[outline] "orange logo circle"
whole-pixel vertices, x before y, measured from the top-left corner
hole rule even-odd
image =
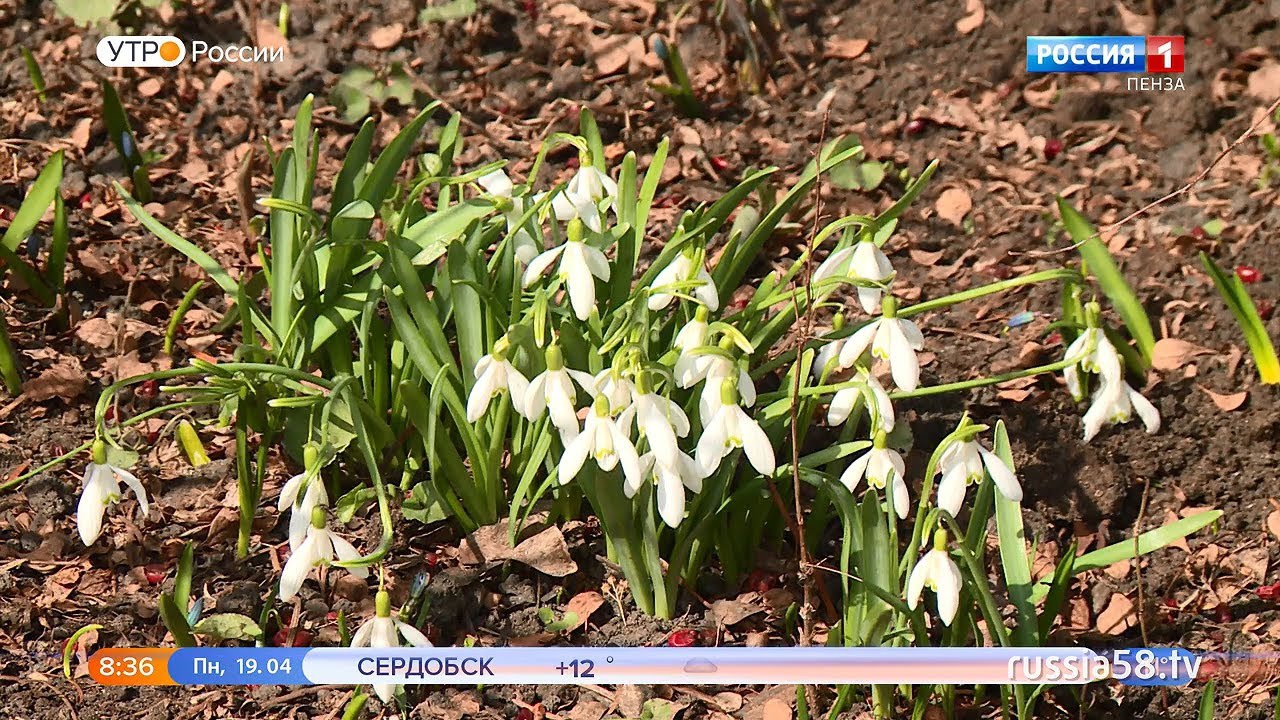
[[[167,62],[173,62],[177,60],[181,51],[179,46],[176,42],[170,41],[166,41],[160,46],[159,53],[161,58]]]

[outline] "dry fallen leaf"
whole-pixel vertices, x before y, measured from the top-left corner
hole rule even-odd
[[[1180,368],[1197,355],[1212,354],[1211,350],[1181,339],[1171,338],[1163,338],[1155,343],[1152,352],[1152,366],[1158,370],[1174,370]]]
[[[577,571],[578,567],[569,554],[566,542],[559,527],[552,525],[521,540],[513,548],[508,542],[508,520],[503,520],[498,523],[480,528],[468,536],[459,546],[459,560],[465,564],[511,560],[520,562],[548,575],[559,577],[564,577]],[[530,517],[528,527],[535,527],[539,520]]]
[[[577,617],[577,622],[569,631],[586,624],[591,614],[604,604],[604,599],[600,592],[594,591],[585,591],[579,593],[569,600],[564,609],[566,613],[571,612],[575,613]]]
[[[1248,76],[1247,90],[1248,94],[1256,98],[1271,100],[1280,92],[1280,64],[1268,61]]]
[[[852,60],[862,55],[869,46],[869,40],[858,38],[838,38],[826,40],[825,45],[825,55],[830,58],[835,58]]]
[[[1132,601],[1122,594],[1114,593],[1111,597],[1108,606],[1098,615],[1096,626],[1099,633],[1118,635],[1134,625],[1135,619],[1133,611],[1134,607]]]
[[[968,192],[962,188],[952,187],[942,192],[935,204],[936,210],[939,216],[959,228],[963,228],[963,220],[972,207],[972,201]]]
[[[1153,16],[1140,14],[1129,10],[1121,1],[1117,0],[1115,4],[1117,12],[1120,17],[1122,26],[1128,34],[1143,36],[1152,34],[1155,29],[1155,20]]]
[[[373,48],[380,50],[385,50],[396,46],[402,38],[404,33],[404,26],[398,22],[393,24],[381,27],[374,30],[370,35],[369,41]]]
[[[646,51],[644,42],[639,35],[625,36],[618,36],[614,35],[593,39],[591,48],[597,71],[599,76],[606,76],[621,72],[629,71],[632,61],[645,55]]]
[[[137,89],[140,95],[144,97],[152,97],[159,93],[163,86],[159,78],[153,76],[145,79],[138,84]]]
[[[774,698],[766,702],[763,708],[763,720],[791,720],[792,714],[790,704],[786,701],[778,698]]]
[[[87,386],[87,376],[77,357],[63,356],[51,367],[24,383],[22,389],[23,396],[32,401],[41,402],[56,397],[72,400],[78,397]]]
[[[966,0],[966,15],[955,23],[956,30],[961,34],[967,34],[975,30],[983,24],[985,19],[985,8],[982,0]]]
[[[1267,529],[1278,539],[1280,539],[1280,510],[1273,510],[1268,516],[1266,520]]]
[[[733,599],[724,599],[713,602],[710,609],[711,615],[720,626],[732,626],[753,615],[763,611],[764,607]]]
[[[1241,391],[1237,393],[1227,394],[1220,394],[1201,386],[1197,386],[1210,397],[1210,398],[1220,411],[1229,412],[1235,410],[1241,407],[1247,399],[1248,395],[1248,391]]]

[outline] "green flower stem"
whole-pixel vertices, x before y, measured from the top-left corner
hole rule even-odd
[[[90,449],[97,438],[87,441],[63,454],[0,485],[0,492],[8,490],[35,476],[66,462],[76,456]],[[164,405],[150,409],[119,423],[119,427],[123,428],[133,426],[153,417],[176,410],[193,407],[217,404],[217,400],[187,400]]]
[[[1023,276],[997,282],[919,303],[911,306],[898,309],[897,316],[905,318],[940,309],[971,300],[1026,285],[1056,280],[1082,281],[1080,274],[1074,270],[1066,267],[1038,272]]]
[[[914,391],[897,391],[889,394],[891,399],[895,400],[928,396],[998,384],[1012,380],[1042,374],[1057,372],[1077,363],[1085,357],[1088,353],[1082,353],[1078,356],[1069,357],[1054,363],[1001,374],[988,377],[920,388]]]
[[[990,284],[898,309],[896,315],[900,318],[908,318],[924,313],[1026,285],[1055,280],[1083,281],[1077,271],[1063,268],[1043,271]],[[773,372],[778,368],[793,362],[796,355],[796,349],[791,349],[762,364],[751,372],[753,379],[758,379]],[[846,324],[843,332],[830,333],[820,338],[814,338],[805,343],[804,349],[817,348],[832,340],[850,336],[868,322]],[[789,307],[780,312],[774,319],[795,311]],[[769,344],[757,342],[760,347]]]

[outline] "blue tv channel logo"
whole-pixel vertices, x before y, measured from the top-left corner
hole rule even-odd
[[[1067,72],[1109,73],[1143,73],[1147,71],[1146,38],[1142,36],[1027,36],[1026,69],[1032,73]]]

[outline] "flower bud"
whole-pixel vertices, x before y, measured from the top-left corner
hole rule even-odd
[[[320,529],[324,529],[326,526],[326,509],[324,505],[318,504],[312,509],[310,523],[313,528]]]
[[[93,463],[99,465],[105,465],[107,461],[106,442],[101,439],[96,439],[92,445],[91,454]]]

